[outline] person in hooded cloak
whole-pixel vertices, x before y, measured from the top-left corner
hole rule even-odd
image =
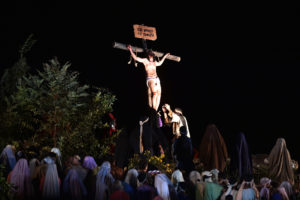
[[[30,181],[30,172],[27,160],[23,158],[22,158],[20,159],[19,159],[15,166],[8,176],[7,181],[8,183],[12,185],[11,192],[12,196],[16,198],[17,199],[30,199],[32,196],[33,190],[32,185]]]
[[[292,167],[292,162],[290,154],[287,148],[285,139],[283,138],[278,138],[275,145],[271,151],[267,159],[268,166],[269,176],[281,182],[284,181],[289,181],[293,186],[294,182],[294,173]]]
[[[164,174],[156,174],[154,180],[154,187],[156,188],[157,192],[158,195],[164,200],[168,200],[172,197],[170,197],[171,193],[170,188],[169,186],[173,186],[173,185],[169,178]]]
[[[87,191],[85,186],[81,180],[79,176],[77,171],[75,169],[71,168],[64,179],[63,186],[64,199],[81,200],[86,199],[87,195]]]
[[[87,191],[87,199],[92,200],[96,199],[95,198],[94,196],[96,188],[96,177],[98,170],[98,166],[95,160],[92,156],[85,156],[82,164],[83,168],[87,169],[88,171],[86,176],[84,180],[84,183],[86,187]]]
[[[231,172],[235,173],[241,178],[242,178],[253,175],[252,160],[250,151],[244,133],[240,132],[239,132],[236,137],[235,143],[233,146],[231,157],[230,168]]]
[[[220,132],[215,124],[209,124],[206,128],[204,135],[201,141],[199,153],[199,157],[204,166],[204,169],[207,170],[217,169],[222,172],[225,168],[227,159],[228,159],[228,153],[226,144]]]
[[[103,200],[108,199],[111,194],[112,190],[112,186],[115,180],[111,174],[111,166],[109,162],[108,161],[104,161],[106,162],[103,162],[97,174],[96,187],[95,200]]]
[[[188,175],[190,172],[190,171],[194,170],[193,156],[192,153],[192,145],[191,140],[187,137],[186,133],[187,134],[186,128],[183,126],[181,127],[180,128],[180,134],[179,138],[176,139],[174,143],[174,156],[177,162],[177,166],[180,170],[184,170]]]
[[[202,180],[202,176],[201,175],[198,171],[194,170],[195,171],[191,171],[189,175],[189,178],[192,183],[194,187],[194,199],[197,200],[203,200],[204,190],[205,184]]]
[[[5,167],[5,169],[4,176],[7,177],[9,173],[14,167],[16,164],[16,158],[14,153],[13,146],[9,145],[7,145],[3,150],[1,153],[0,158],[0,164],[4,165]]]
[[[48,200],[55,200],[60,199],[60,189],[61,181],[58,175],[57,167],[56,164],[52,163],[54,164],[48,164],[48,165],[44,181],[43,182],[41,185],[42,189],[42,193],[43,199]]]
[[[138,171],[136,169],[132,168],[133,169],[128,170],[125,177],[124,181],[122,183],[124,190],[130,197],[130,199],[134,199],[135,197],[137,188],[139,184],[138,178]]]

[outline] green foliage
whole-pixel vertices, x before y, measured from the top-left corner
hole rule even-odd
[[[1,165],[0,166],[0,200],[5,200],[10,199],[9,192],[12,186],[8,183],[5,176],[4,175],[5,166]]]
[[[33,38],[33,34],[30,34],[22,46],[19,51],[20,57],[20,58],[24,58],[26,53],[30,51],[32,47],[36,42],[35,38],[34,40]]]
[[[20,136],[19,132],[22,132],[22,127],[27,125],[25,123],[17,120],[18,113],[12,111],[11,102],[11,95],[15,93],[18,89],[17,84],[21,81],[22,77],[26,75],[30,69],[30,67],[27,62],[25,55],[31,48],[36,41],[33,39],[33,35],[30,35],[27,39],[23,46],[19,49],[19,59],[11,68],[7,68],[1,78],[0,83],[0,124],[0,135],[4,136],[1,140],[1,147],[5,146],[8,143],[15,138]]]
[[[1,78],[0,83],[1,87],[0,88],[0,97],[1,97],[0,101],[2,104],[6,101],[8,101],[8,99],[4,97],[8,97],[12,94],[17,90],[16,86],[19,80],[29,71],[30,67],[27,63],[27,61],[25,55],[28,51],[29,52],[33,45],[35,44],[36,40],[33,39],[33,34],[30,34],[22,46],[19,51],[19,59],[11,68],[7,68]]]
[[[70,71],[70,63],[61,64],[55,57],[43,65],[43,69],[35,74],[24,75],[17,83],[15,92],[9,96],[7,103],[6,110],[2,116],[8,116],[2,120],[7,128],[5,131],[11,135],[16,135],[22,139],[26,139],[22,145],[22,149],[26,150],[30,153],[29,148],[38,149],[43,153],[45,149],[55,146],[59,147],[62,152],[65,156],[80,154],[84,155],[88,154],[93,155],[98,152],[100,148],[104,148],[105,144],[102,145],[97,139],[95,134],[97,129],[102,129],[106,126],[102,119],[105,114],[112,111],[112,106],[116,98],[106,89],[91,87],[87,85],[81,85],[78,80],[79,73]]]

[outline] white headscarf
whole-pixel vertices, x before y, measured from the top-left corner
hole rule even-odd
[[[171,184],[172,184],[168,177],[164,174],[157,174],[155,177],[154,185],[157,190],[159,196],[163,198],[165,200],[169,200],[170,196],[169,192],[169,188],[168,185]]]
[[[133,169],[128,170],[128,171],[125,178],[125,182],[129,184],[130,184],[130,180],[133,178],[136,179],[137,182],[136,183],[138,186],[138,178],[137,180],[138,175],[138,171],[137,170],[133,168]]]
[[[51,152],[55,153],[57,155],[58,163],[60,167],[62,166],[61,159],[61,153],[59,149],[55,147],[51,149]]]
[[[46,172],[44,184],[43,189],[43,198],[48,199],[59,199],[60,195],[60,188],[59,179],[57,171],[57,167],[56,164],[52,163],[53,164],[48,164],[47,170]]]
[[[60,159],[61,157],[61,153],[59,149],[55,147],[51,149],[51,152],[55,153]]]
[[[209,171],[206,171],[202,172],[202,177],[206,176],[207,178],[203,181],[208,182],[212,182],[212,173]]]
[[[177,170],[176,170],[172,173],[171,180],[171,181],[173,184],[174,185],[178,184],[180,182],[184,182],[184,179],[182,173],[178,168]]]
[[[202,178],[199,172],[194,170],[195,171],[191,171],[189,175],[190,182],[191,180],[193,184],[195,184],[199,182],[201,182]]]

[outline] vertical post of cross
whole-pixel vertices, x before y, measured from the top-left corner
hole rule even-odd
[[[147,49],[147,44],[145,39],[142,39],[142,41],[144,52],[146,52],[148,48]]]
[[[147,52],[147,48],[148,50],[146,40],[145,38],[140,38],[142,39],[142,43],[144,51],[145,52]],[[141,25],[144,26],[144,24]]]

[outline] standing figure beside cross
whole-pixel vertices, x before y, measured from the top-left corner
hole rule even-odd
[[[130,45],[126,46],[129,50],[133,59],[138,62],[143,63],[145,68],[146,74],[146,84],[148,88],[148,102],[149,106],[157,111],[159,107],[161,96],[161,87],[160,80],[158,76],[156,71],[156,67],[161,66],[166,58],[171,54],[169,53],[165,54],[161,60],[160,61],[156,61],[155,59],[155,55],[151,50],[147,50],[146,55],[147,53],[147,58],[141,58],[135,55]]]

